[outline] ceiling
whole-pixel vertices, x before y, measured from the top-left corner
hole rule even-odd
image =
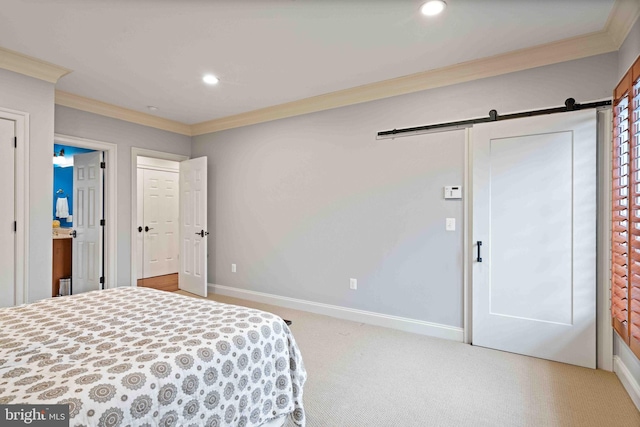
[[[552,42],[603,30],[615,0],[447,0],[448,7],[441,16],[426,18],[419,13],[422,0],[34,0],[2,0],[0,11],[0,46],[70,69],[71,73],[61,78],[55,87],[59,90],[187,124],[221,118],[280,104]],[[221,79],[217,86],[208,86],[201,81],[204,73],[213,73]],[[159,107],[154,113],[146,109],[148,105]]]

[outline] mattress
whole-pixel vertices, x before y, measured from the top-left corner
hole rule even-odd
[[[50,299],[22,306],[0,309],[0,404],[70,404],[70,426],[259,426],[275,420],[290,419],[295,425],[304,426],[303,390],[306,374],[300,352],[291,331],[282,319],[270,313],[146,288],[129,287],[106,290]]]

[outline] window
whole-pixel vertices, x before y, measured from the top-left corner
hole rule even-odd
[[[640,359],[640,58],[638,58],[614,91],[613,113],[614,111],[612,166],[612,206],[611,285],[612,289],[611,298],[612,325],[619,335]]]

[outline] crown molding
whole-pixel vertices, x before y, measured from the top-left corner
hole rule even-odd
[[[601,54],[618,50],[640,15],[640,0],[616,0],[603,30],[596,32],[555,42],[514,51],[498,55],[343,90],[221,118],[190,125],[132,110],[57,90],[55,104],[189,136],[194,136],[316,112],[470,81]],[[54,83],[71,71],[6,49],[0,48],[0,67]]]
[[[610,35],[618,50],[625,40],[633,26],[640,16],[640,0],[616,0],[609,15],[603,30]]]
[[[183,123],[159,117],[129,109],[62,91],[56,90],[55,95],[55,104],[125,121],[155,128],[184,135],[191,136],[191,127]]]
[[[552,64],[601,54],[617,50],[613,40],[605,30],[585,35],[472,61],[352,88],[304,99],[192,125],[191,129],[194,136],[244,126],[320,111],[441,87]]]
[[[7,49],[0,47],[0,68],[4,69],[25,75],[51,83],[56,83],[63,76],[70,73],[72,70],[32,57]]]

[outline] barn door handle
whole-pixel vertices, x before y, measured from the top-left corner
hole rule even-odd
[[[152,230],[154,229],[147,226],[146,225],[144,229],[146,233],[147,232],[150,230]]]
[[[482,262],[481,253],[481,251],[482,241],[477,241],[477,257],[476,261],[478,262]]]
[[[210,234],[208,233],[210,232],[206,232],[203,230],[199,231],[201,232],[196,232],[195,234],[200,236],[203,237]]]
[[[75,230],[74,229],[71,233],[72,237],[75,238],[77,237],[77,231]]]

